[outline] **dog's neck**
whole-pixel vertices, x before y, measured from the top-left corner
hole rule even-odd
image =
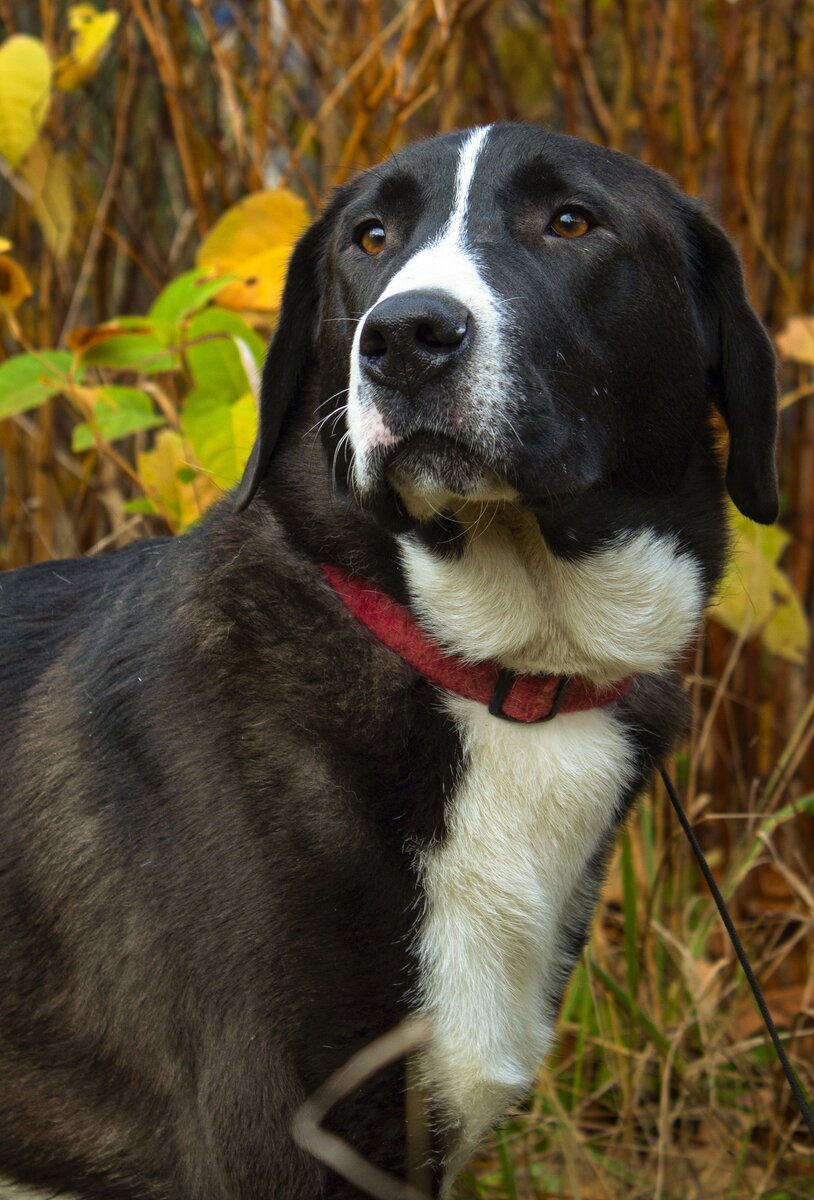
[[[517,672],[584,675],[600,685],[637,672],[657,672],[677,657],[697,626],[703,603],[703,585],[695,559],[679,551],[674,539],[647,529],[632,531],[587,557],[570,561],[554,555],[541,535],[535,517],[512,502],[460,502],[452,509],[461,543],[454,554],[428,545],[414,533],[397,538],[412,606],[424,628],[445,648],[468,661],[494,659]]]
[[[442,496],[423,497],[402,495],[400,499],[417,524],[415,533],[392,534],[340,496],[333,495],[319,447],[301,439],[295,426],[275,460],[265,491],[267,502],[286,528],[291,544],[317,562],[327,561],[369,578],[401,603],[409,602],[424,629],[445,649],[471,662],[492,659],[520,673],[582,675],[601,685],[640,672],[657,672],[678,656],[698,625],[709,584],[697,559],[680,549],[675,537],[650,523],[599,541],[590,554],[569,559],[551,549],[535,516],[509,496],[473,502]],[[277,504],[279,496],[295,497],[298,503]],[[440,511],[453,518],[438,522]]]

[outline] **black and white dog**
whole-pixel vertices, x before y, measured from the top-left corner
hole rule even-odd
[[[433,1190],[443,1192],[488,1126],[530,1085],[549,1046],[560,997],[590,921],[610,844],[628,808],[684,720],[680,686],[669,668],[692,636],[724,558],[723,482],[710,415],[716,406],[729,428],[728,491],[743,513],[765,523],[776,517],[774,360],[770,342],[747,302],[737,258],[719,227],[663,176],[616,152],[526,126],[507,124],[443,136],[409,148],[341,188],[295,249],[263,381],[259,436],[240,488],[185,537],[140,543],[105,558],[38,565],[0,579],[0,1080],[0,1170],[20,1181],[106,1200],[289,1200],[358,1195],[291,1141],[291,1114],[348,1057],[413,1011],[424,1015],[431,1037],[414,1066],[431,1109]],[[332,1112],[329,1126],[381,1169],[404,1174],[405,1063],[373,1077]]]

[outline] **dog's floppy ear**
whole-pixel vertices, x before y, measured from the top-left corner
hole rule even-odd
[[[726,234],[701,209],[693,209],[690,225],[702,325],[707,345],[709,369],[717,406],[729,429],[729,453],[726,474],[727,490],[740,512],[755,521],[770,525],[778,516],[778,499],[775,448],[777,429],[777,388],[774,350],[771,341],[747,299],[740,261]]]
[[[321,297],[321,272],[323,244],[331,225],[335,205],[331,205],[324,215],[313,224],[299,240],[289,262],[283,294],[279,321],[264,362],[260,395],[258,434],[234,498],[235,509],[240,512],[250,503],[267,471],[286,415],[299,396],[314,360],[315,336]]]

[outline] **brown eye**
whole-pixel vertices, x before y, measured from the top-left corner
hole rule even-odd
[[[356,236],[357,243],[366,254],[375,256],[381,253],[385,246],[386,238],[384,227],[379,222],[373,222],[362,228]]]
[[[592,226],[585,214],[576,209],[570,210],[566,209],[555,216],[551,222],[550,229],[557,236],[571,239],[581,237],[588,233]]]

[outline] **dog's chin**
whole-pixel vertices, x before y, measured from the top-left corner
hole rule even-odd
[[[463,501],[497,502],[513,500],[518,494],[496,472],[459,443],[441,435],[419,434],[405,441],[378,464],[373,492],[378,493],[384,490],[394,493],[404,511],[417,520],[431,519],[442,513],[452,511]]]
[[[461,452],[443,447],[423,445],[407,448],[395,458],[385,473],[388,483],[398,491],[429,495],[442,493],[469,498],[487,489],[487,468]]]

